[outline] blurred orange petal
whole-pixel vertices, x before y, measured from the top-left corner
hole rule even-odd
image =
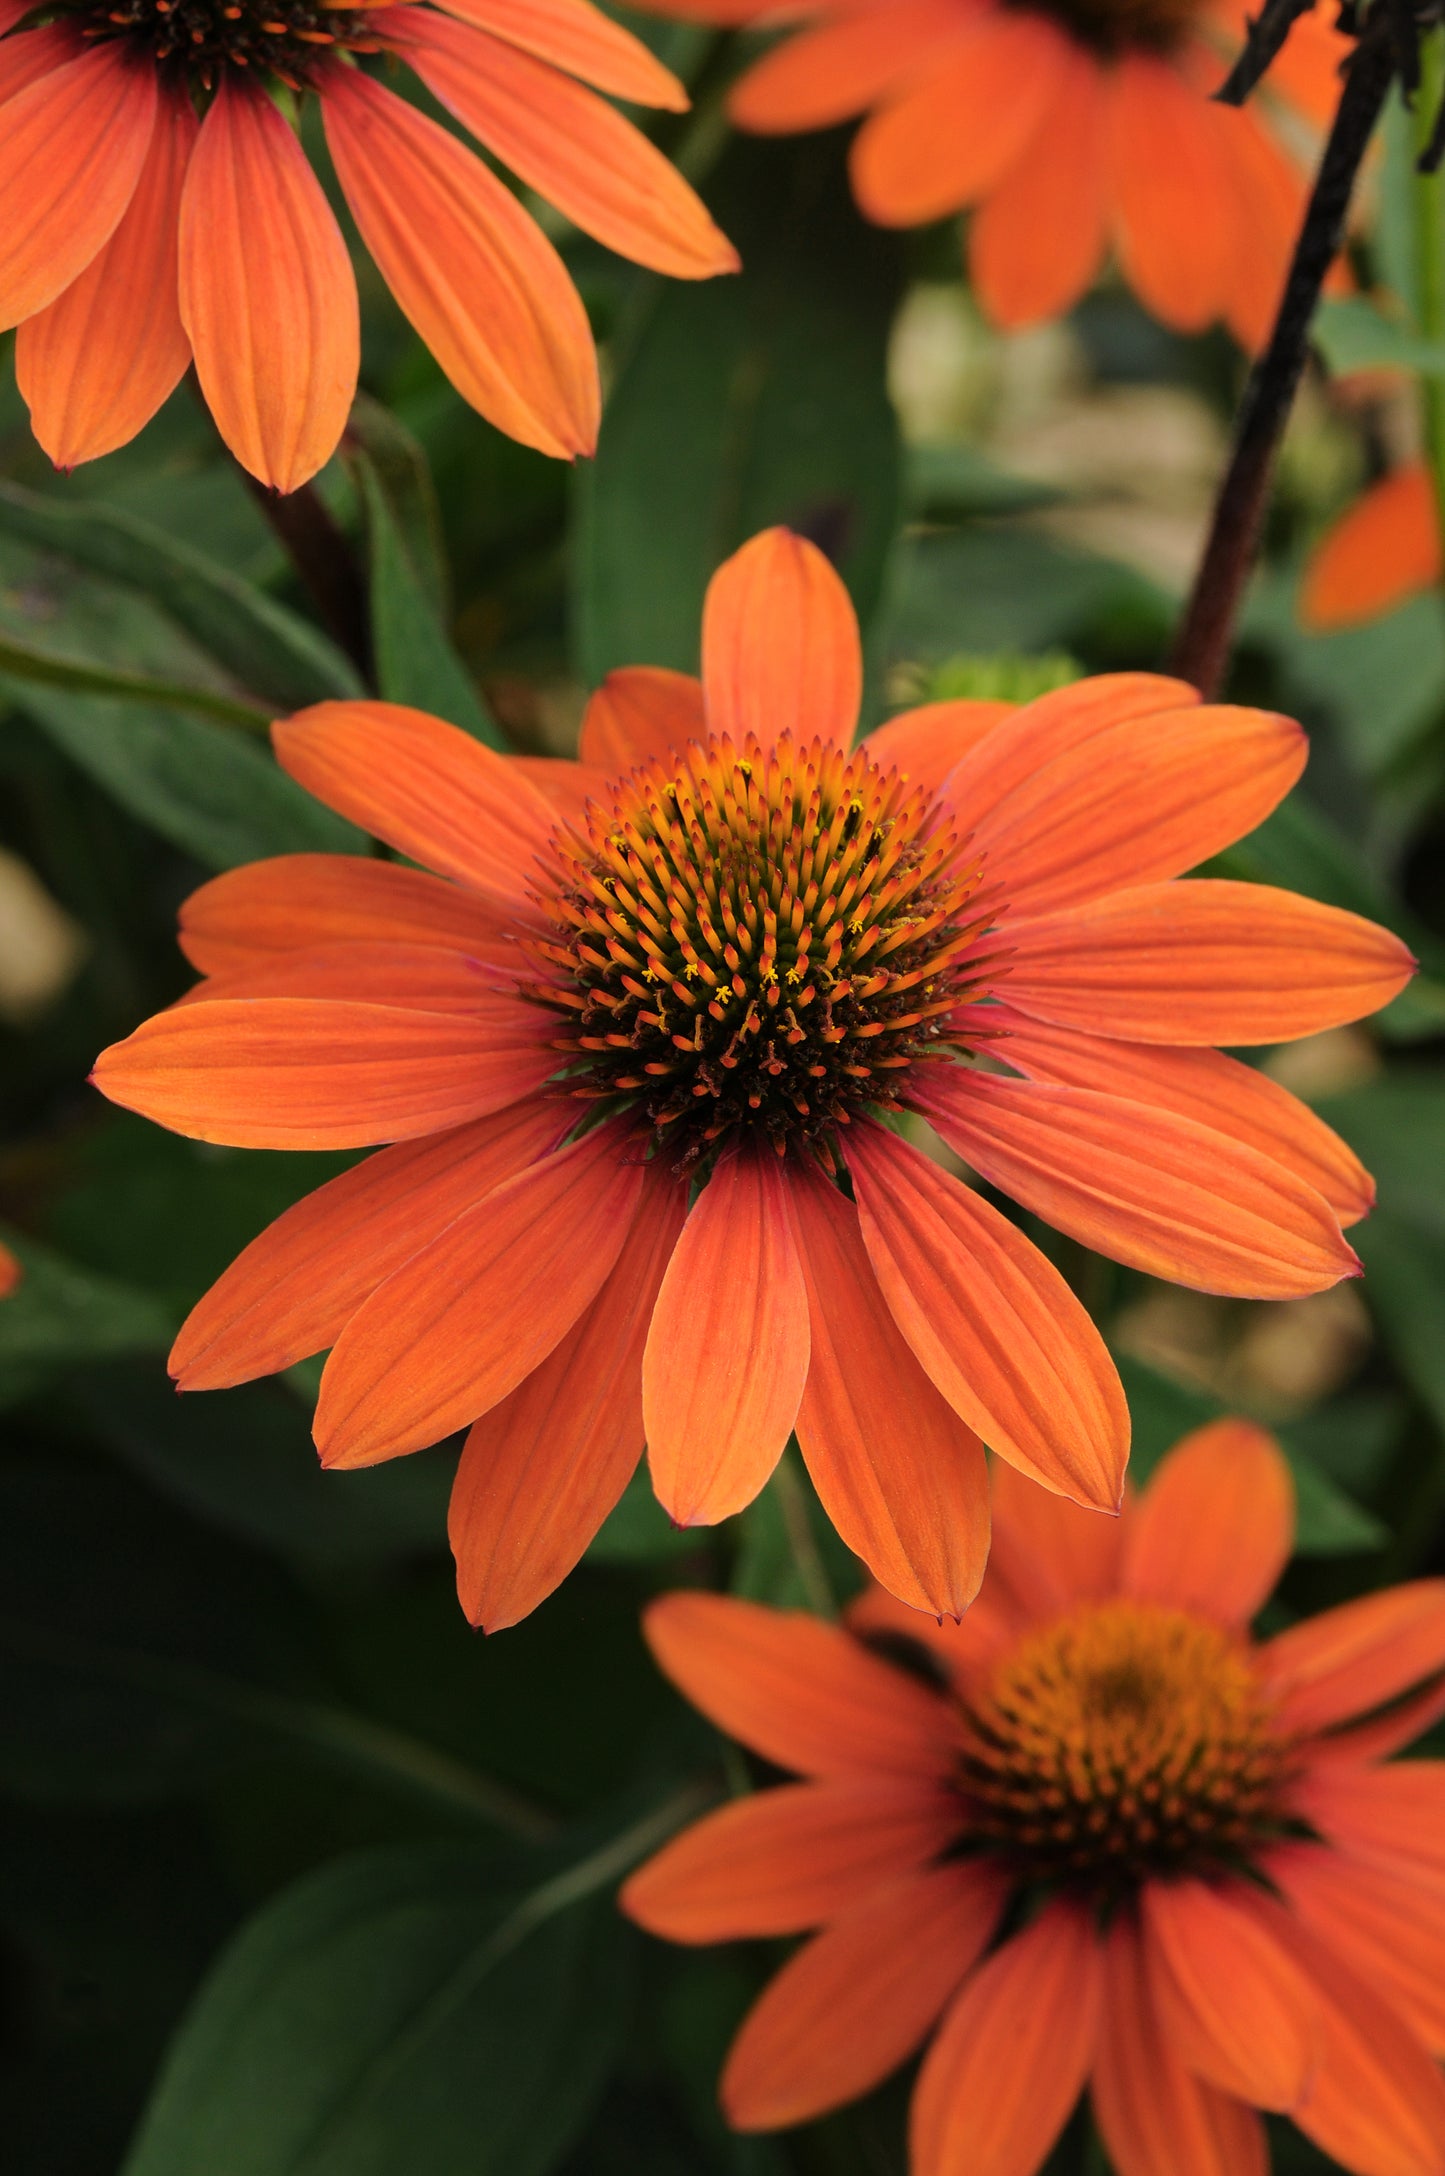
[[[996,1459],[991,1470],[993,1535],[984,1600],[996,1603],[1002,1596],[1020,1620],[1064,1615],[1082,1602],[1102,1599],[1118,1588],[1122,1550],[1133,1507],[1126,1501],[1123,1517],[1104,1516],[1041,1487],[1007,1463]]]
[[[1197,1429],[1177,1443],[1160,1464],[1133,1509],[1127,1525],[1122,1583],[1124,1593],[1238,1626],[1246,1626],[1271,1593],[1291,1556],[1295,1526],[1295,1491],[1289,1467],[1275,1439],[1252,1422],[1227,1417]]]
[[[1108,243],[1108,182],[1104,80],[1098,60],[1090,53],[1074,47],[1053,103],[1039,118],[1030,141],[977,208],[968,233],[969,275],[984,311],[995,324],[1017,330],[1068,311],[1089,286],[1099,269]]]
[[[1445,1670],[1445,1579],[1427,1579],[1392,1587],[1339,1606],[1275,1636],[1260,1649],[1260,1659],[1266,1683],[1287,1727],[1301,1733],[1325,1731],[1395,1700]]]
[[[890,6],[842,13],[776,45],[744,74],[730,94],[727,110],[735,126],[752,132],[783,134],[829,127],[855,116],[914,77],[921,77],[967,33],[971,10],[954,0],[890,0]]]
[[[1147,1980],[1170,2039],[1189,2068],[1225,2093],[1263,2108],[1291,2111],[1300,2104],[1316,2077],[1324,2052],[1320,2001],[1308,1975],[1276,1932],[1272,1902],[1243,1881],[1227,1885],[1189,1879],[1147,1883],[1140,1904]]]
[[[1442,574],[1440,521],[1429,471],[1419,463],[1396,471],[1372,486],[1328,532],[1307,563],[1300,595],[1300,614],[1306,626],[1322,631],[1354,625],[1391,611],[1417,593],[1434,588]]]
[[[588,0],[445,0],[446,11],[622,100],[678,111],[685,110],[689,102],[683,85],[643,44]]]
[[[1239,241],[1228,155],[1221,142],[1220,114],[1165,60],[1129,50],[1118,58],[1108,75],[1109,139],[1116,244],[1126,276],[1150,311],[1179,332],[1200,331],[1222,312]]]

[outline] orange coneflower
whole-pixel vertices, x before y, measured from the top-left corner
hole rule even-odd
[[[341,231],[288,117],[314,91],[341,188],[366,244],[401,307],[464,398],[506,433],[547,453],[569,458],[594,448],[600,404],[595,356],[585,311],[559,256],[513,195],[457,137],[396,95],[368,65],[368,55],[404,61],[433,95],[526,183],[605,244],[659,270],[693,279],[735,268],[736,257],[696,197],[650,142],[590,88],[654,106],[685,108],[683,87],[639,43],[584,0],[447,0],[446,6],[295,0],[0,0],[0,327],[19,326],[15,365],[38,440],[63,468],[124,445],[154,414],[192,361],[220,431],[239,461],[265,484],[291,491],[317,471],[338,445],[356,386],[359,339],[357,288]]]
[[[1017,328],[1067,311],[1091,284],[1111,246],[1134,292],[1166,324],[1191,333],[1221,317],[1248,347],[1261,345],[1272,319],[1304,207],[1305,179],[1275,126],[1211,102],[1246,28],[1244,0],[793,0],[642,0],[661,12],[736,24],[801,26],[745,74],[732,95],[731,114],[744,129],[785,134],[866,117],[852,148],[853,187],[862,212],[880,225],[910,228],[974,206],[968,249],[972,285],[995,323]],[[1299,22],[1268,76],[1268,96],[1286,127],[1325,123],[1334,109],[1339,61],[1348,48],[1323,9]]]
[[[1357,917],[1272,888],[1173,880],[1265,817],[1304,763],[1299,727],[1264,711],[1207,707],[1181,682],[1133,674],[1089,680],[1028,704],[950,702],[901,716],[850,755],[863,680],[857,624],[841,581],[814,548],[781,530],[758,537],[717,574],[706,601],[702,681],[651,669],[614,674],[590,704],[578,764],[506,759],[430,716],[380,703],[324,703],[276,727],[276,751],[291,777],[435,874],[387,862],[292,856],[217,878],[184,907],[182,945],[209,981],[97,1061],[105,1094],[195,1138],[274,1148],[396,1143],[301,1203],[258,1238],[190,1316],[171,1359],[182,1388],[235,1384],[330,1346],[315,1427],[324,1464],[356,1467],[417,1448],[471,1422],[450,1521],[468,1614],[491,1627],[525,1614],[575,1562],[647,1446],[656,1493],[680,1525],[738,1512],[764,1484],[793,1429],[837,1528],[891,1589],[918,1607],[957,1613],[975,1593],[988,1543],[982,1439],[1053,1489],[1113,1509],[1127,1451],[1127,1409],[1103,1341],[1059,1272],[1000,1211],[898,1135],[887,1114],[918,1111],[988,1180],[1088,1245],[1158,1275],[1225,1294],[1316,1292],[1358,1268],[1339,1226],[1368,1209],[1370,1182],[1345,1146],[1285,1091],[1208,1044],[1273,1042],[1360,1017],[1400,989],[1413,965],[1396,938]]]
[[[1300,613],[1305,625],[1321,632],[1359,624],[1388,612],[1439,583],[1442,573],[1440,520],[1432,478],[1424,462],[1409,464],[1377,481],[1325,534],[1307,563],[1300,595]]]
[[[689,1944],[819,1931],[788,1961],[743,2023],[722,2074],[722,2105],[738,2129],[767,2130],[806,2121],[867,2091],[933,2036],[912,2100],[911,2176],[1035,2176],[1086,2086],[1116,2176],[1263,2176],[1269,2161],[1258,2109],[1278,2110],[1357,2176],[1438,2176],[1445,2163],[1445,2088],[1432,2056],[1445,2050],[1445,1763],[1383,1763],[1445,1708],[1445,1580],[1374,1593],[1257,1644],[1247,1630],[1290,1555],[1294,1512],[1289,1470],[1272,1440],[1250,1424],[1223,1420],[1180,1443],[1118,1523],[1094,1518],[995,1467],[995,1550],[979,1602],[960,1626],[934,1626],[875,1591],[854,1608],[850,1630],[717,1595],[672,1593],[650,1607],[646,1633],[667,1676],[721,1728],[802,1781],[762,1791],[705,1818],[630,1879],[621,1901],[635,1921]]]

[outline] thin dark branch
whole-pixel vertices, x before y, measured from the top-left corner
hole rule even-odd
[[[253,498],[291,560],[326,629],[355,664],[364,679],[371,680],[371,660],[366,587],[360,564],[350,543],[311,482],[286,495],[267,488],[243,469],[241,474]]]
[[[1240,106],[1256,86],[1283,46],[1295,21],[1312,8],[1315,0],[1266,0],[1258,17],[1249,20],[1246,42],[1224,83],[1214,95],[1223,104]]]
[[[1304,219],[1270,342],[1254,368],[1240,406],[1231,458],[1217,498],[1206,547],[1172,653],[1171,669],[1212,697],[1224,677],[1241,597],[1256,557],[1277,453],[1306,359],[1310,328],[1326,275],[1339,250],[1356,177],[1399,63],[1387,26],[1371,25],[1348,62],[1343,92]]]

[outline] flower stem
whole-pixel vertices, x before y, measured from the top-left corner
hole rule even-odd
[[[1445,343],[1445,169],[1438,165],[1433,172],[1416,171],[1413,184],[1414,235],[1419,329],[1431,344]],[[1436,25],[1420,39],[1421,82],[1415,98],[1414,130],[1416,157],[1425,155],[1445,96],[1445,31]],[[1439,530],[1445,547],[1445,375],[1428,372],[1422,378],[1427,459],[1432,478]]]
[[[275,492],[241,469],[243,481],[295,568],[328,632],[352,661],[364,680],[371,682],[369,621],[365,581],[353,547],[311,482],[288,494]]]
[[[1252,370],[1239,410],[1230,461],[1218,494],[1205,550],[1171,656],[1170,668],[1212,698],[1224,678],[1241,600],[1258,551],[1277,452],[1305,363],[1310,327],[1326,275],[1340,247],[1356,177],[1397,69],[1384,12],[1368,26],[1350,59],[1342,93],[1297,242],[1270,342]]]

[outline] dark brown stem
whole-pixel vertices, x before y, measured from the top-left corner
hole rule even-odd
[[[1382,25],[1371,24],[1349,61],[1344,87],[1296,247],[1270,342],[1254,367],[1239,410],[1230,462],[1218,494],[1205,550],[1171,656],[1170,669],[1212,698],[1225,677],[1239,605],[1257,554],[1277,454],[1306,359],[1310,328],[1326,275],[1339,250],[1357,173],[1396,71],[1397,57]]]
[[[365,580],[352,546],[311,482],[286,495],[267,488],[242,468],[241,475],[263,515],[290,558],[325,627],[369,683],[371,676],[369,625]]]

